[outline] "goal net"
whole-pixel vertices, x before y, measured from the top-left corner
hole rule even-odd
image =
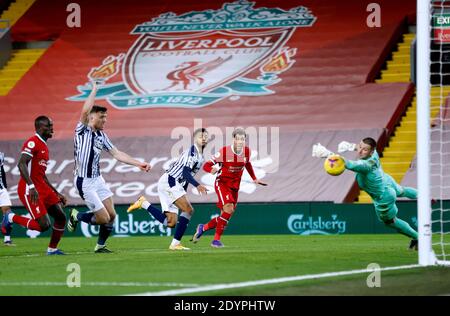
[[[417,151],[418,183],[419,198],[418,205],[419,249],[419,264],[424,265],[444,264],[450,266],[450,108],[450,1],[417,0],[417,58],[416,62],[417,70]],[[433,198],[437,203],[429,205]]]

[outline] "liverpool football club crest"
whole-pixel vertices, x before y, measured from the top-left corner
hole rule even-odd
[[[87,76],[89,81],[96,81],[100,83],[96,99],[106,99],[112,106],[122,109],[161,107],[176,107],[195,108],[207,106],[226,98],[237,99],[241,96],[260,96],[274,93],[269,87],[281,81],[279,75],[290,68],[295,61],[296,48],[289,48],[286,43],[298,27],[311,27],[316,19],[308,9],[302,6],[286,10],[275,8],[254,8],[255,3],[243,0],[232,3],[226,3],[218,10],[194,11],[179,15],[169,12],[137,26],[132,30],[131,35],[139,36],[127,53],[107,56],[99,65],[92,68]],[[90,83],[78,86],[80,94],[67,98],[72,101],[84,101],[91,91]],[[114,78],[113,84],[107,82]]]

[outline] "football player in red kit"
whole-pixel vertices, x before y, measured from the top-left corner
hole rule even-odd
[[[18,196],[31,215],[32,219],[11,213],[8,214],[8,222],[18,224],[29,229],[41,232],[48,230],[51,226],[51,222],[48,214],[54,218],[53,230],[47,252],[48,255],[62,255],[64,254],[57,246],[64,232],[66,219],[62,206],[66,204],[66,198],[57,191],[48,180],[46,175],[47,163],[49,159],[49,152],[46,141],[53,136],[53,122],[47,116],[39,116],[35,121],[35,126],[36,134],[28,139],[23,145],[18,165],[21,176],[18,186]]]
[[[218,198],[217,207],[221,210],[221,214],[206,224],[199,224],[193,237],[192,241],[196,243],[205,231],[216,228],[214,239],[211,244],[212,247],[219,248],[224,246],[220,239],[227,224],[234,212],[237,204],[241,178],[245,168],[253,180],[254,183],[266,186],[267,184],[257,179],[254,173],[250,160],[251,150],[245,146],[246,136],[244,129],[238,128],[233,131],[233,145],[224,147],[212,157],[209,161],[204,164],[203,168],[205,171],[216,175],[215,188]]]

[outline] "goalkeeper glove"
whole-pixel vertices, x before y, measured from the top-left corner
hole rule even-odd
[[[321,158],[325,158],[329,156],[334,154],[334,153],[330,151],[319,143],[315,144],[314,143],[312,150],[312,156],[315,157]]]
[[[338,152],[341,153],[348,151],[355,151],[356,149],[356,144],[347,142],[346,141],[342,141],[338,146]]]

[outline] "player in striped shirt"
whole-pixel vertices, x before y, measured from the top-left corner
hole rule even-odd
[[[6,174],[4,168],[4,153],[0,151],[0,208],[2,209],[3,217],[1,230],[4,237],[4,245],[7,246],[14,246],[14,245],[11,239],[12,225],[8,220],[7,216],[11,211],[11,206],[12,206],[7,189]]]
[[[221,211],[220,216],[214,218],[206,224],[199,224],[192,239],[195,244],[204,232],[215,228],[215,234],[214,239],[211,243],[211,247],[220,248],[225,247],[220,239],[228,222],[236,209],[241,179],[245,167],[255,184],[266,186],[267,184],[257,179],[250,161],[251,150],[245,146],[246,136],[245,130],[241,128],[236,128],[233,132],[233,145],[224,147],[211,158],[204,166],[205,171],[216,175],[215,188],[218,198],[217,206]]]
[[[90,211],[82,213],[72,209],[68,224],[68,230],[72,232],[76,229],[77,223],[80,221],[93,225],[100,225],[99,234],[97,244],[94,250],[97,253],[107,253],[111,252],[106,246],[106,241],[113,230],[113,226],[116,214],[112,197],[113,195],[100,173],[100,167],[99,165],[101,152],[106,151],[119,161],[129,165],[135,166],[144,171],[148,172],[151,167],[147,162],[141,162],[116,148],[103,130],[106,122],[107,110],[105,107],[95,105],[94,103],[97,90],[97,86],[94,81],[92,92],[84,104],[82,110],[80,120],[76,127],[74,140],[75,170],[74,184],[78,190],[80,197],[84,200]]]
[[[133,204],[126,211],[131,212],[140,208],[144,208],[155,218],[161,223],[171,228],[176,226],[174,237],[169,247],[170,250],[191,250],[181,244],[181,240],[189,223],[194,210],[187,197],[186,191],[189,184],[195,186],[200,194],[207,194],[207,189],[193,178],[201,168],[204,161],[203,154],[203,150],[208,141],[208,134],[205,128],[200,128],[195,131],[193,135],[194,139],[194,144],[188,149],[174,162],[170,166],[160,178],[158,182],[158,193],[161,204],[162,211],[153,206],[142,196]],[[179,208],[182,211],[178,219],[178,212]]]

